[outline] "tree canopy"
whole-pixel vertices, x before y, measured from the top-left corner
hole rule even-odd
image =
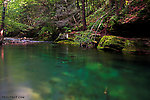
[[[125,13],[123,11],[127,8],[128,10],[133,9],[133,5],[131,8],[130,5],[134,2],[138,3],[141,2],[144,4],[148,4],[149,5],[150,0],[138,0],[134,1],[130,0],[82,0],[1,0],[0,3],[0,12],[4,12],[4,2],[8,2],[7,3],[5,14],[5,19],[4,21],[5,25],[4,30],[6,35],[9,36],[27,36],[32,37],[43,36],[48,37],[44,39],[47,40],[55,40],[59,33],[69,32],[75,30],[84,30],[88,29],[90,30],[93,26],[95,22],[90,22],[91,17],[93,17],[97,19],[101,18],[99,14],[103,15],[103,13],[98,11],[102,10],[105,13],[107,13],[107,9],[111,9],[112,13],[117,13],[116,14],[115,18],[121,18],[120,16],[124,17]],[[104,27],[109,25],[102,24],[99,23],[103,23],[99,20],[97,20],[97,28],[102,28],[101,25]],[[108,20],[110,16],[106,15],[104,19],[102,17],[103,21],[108,21]],[[4,13],[0,13],[0,18],[2,19]],[[4,20],[0,20],[1,26],[2,26],[3,21]],[[98,14],[94,14],[98,12],[100,13]],[[113,21],[109,22],[107,23],[113,23],[111,22]],[[109,15],[113,16],[113,14]]]

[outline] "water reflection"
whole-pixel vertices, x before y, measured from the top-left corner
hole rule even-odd
[[[4,63],[4,49],[5,48],[1,47],[1,58]]]
[[[38,44],[40,45],[12,46],[6,46],[0,48],[1,53],[0,64],[0,96],[7,96],[11,95],[16,96],[22,96],[26,97],[22,100],[150,100],[149,91],[150,87],[149,86],[149,76],[150,78],[149,69],[149,59],[142,59],[145,58],[150,58],[148,57],[133,56],[129,56],[119,55],[101,52],[97,52],[96,50],[90,49],[86,50],[79,48],[75,47],[55,45],[45,44]],[[146,64],[142,65],[143,61]]]

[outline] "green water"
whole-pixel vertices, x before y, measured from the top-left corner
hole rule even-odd
[[[99,52],[94,49],[85,49],[71,46],[63,45],[58,45],[46,44],[24,45],[7,45],[0,48],[0,100],[150,100],[150,86],[149,88],[150,80],[150,56],[145,56],[123,55],[104,52]],[[11,97],[5,98],[1,96],[19,96],[25,98],[16,99]]]

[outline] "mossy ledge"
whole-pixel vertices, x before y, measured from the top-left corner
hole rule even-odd
[[[79,45],[79,43],[69,40],[60,40],[62,41],[58,41],[54,43],[64,44],[77,45]]]
[[[140,54],[138,53],[142,54],[144,53],[146,54],[150,54],[150,44],[149,39],[132,38],[126,38],[110,35],[106,36],[103,36],[100,41],[97,47],[98,50],[111,51],[115,51],[125,53],[133,53]]]

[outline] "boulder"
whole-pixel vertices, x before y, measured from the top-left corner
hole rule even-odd
[[[97,47],[97,49],[107,50],[116,51],[122,51],[123,47],[124,49],[125,43],[125,39],[124,39],[120,37],[114,36],[110,35],[112,36],[103,36],[100,41]]]
[[[100,41],[97,47],[97,49],[102,50],[109,51],[107,50],[112,51],[118,51],[126,54],[127,53],[142,54],[150,54],[150,40],[148,37],[147,39],[143,38],[126,38],[115,36],[109,35],[111,36],[103,36]]]
[[[134,40],[126,40],[125,43],[123,50],[122,48],[123,53],[134,52],[136,52],[136,46],[137,42]]]
[[[138,39],[130,40],[126,40],[125,45],[125,46],[122,50],[123,53],[127,53],[142,54],[150,54],[150,39],[136,38]]]

